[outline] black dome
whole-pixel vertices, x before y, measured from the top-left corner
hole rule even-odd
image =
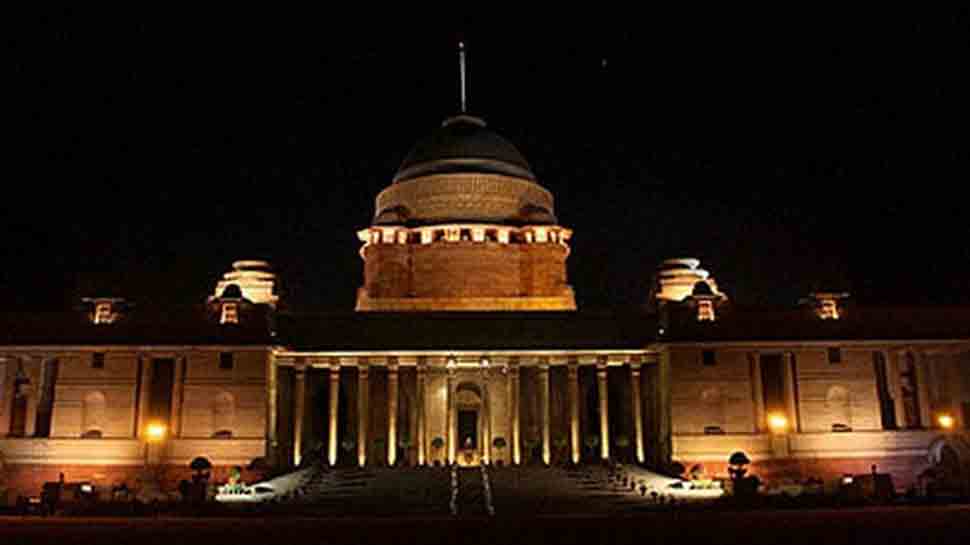
[[[692,296],[715,296],[710,286],[707,282],[701,281],[694,284],[692,292]]]
[[[535,181],[535,177],[523,156],[512,144],[485,126],[485,122],[479,118],[467,115],[460,115],[448,119],[430,135],[415,145],[400,166],[393,182],[399,182],[427,175],[449,173],[485,173],[506,175]]]

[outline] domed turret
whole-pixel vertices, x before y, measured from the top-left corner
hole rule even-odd
[[[717,283],[708,271],[699,267],[700,261],[694,258],[678,258],[664,260],[659,267],[655,277],[651,302],[661,303],[666,302],[681,302],[699,290],[701,294],[725,297],[718,289]]]
[[[276,275],[272,272],[269,262],[254,260],[242,260],[232,263],[233,270],[224,274],[222,278],[217,284],[213,298],[244,298],[256,304],[265,304],[275,307],[279,297],[274,293],[276,286]]]

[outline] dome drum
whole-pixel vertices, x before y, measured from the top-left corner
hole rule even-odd
[[[383,225],[396,224],[428,224],[455,221],[474,221],[494,223],[523,224],[529,223],[556,224],[552,194],[537,184],[528,180],[493,174],[466,173],[462,174],[440,174],[410,180],[393,184],[381,192],[376,199],[375,224]]]

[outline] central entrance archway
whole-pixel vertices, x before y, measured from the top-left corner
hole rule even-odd
[[[484,454],[485,432],[487,424],[484,407],[485,403],[482,389],[478,384],[471,382],[462,382],[455,389],[455,429],[449,430],[455,435],[457,451],[456,456],[458,464],[464,466],[472,466],[479,465],[485,457]]]

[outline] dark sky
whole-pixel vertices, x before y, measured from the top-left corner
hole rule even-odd
[[[521,149],[542,184],[554,193],[559,222],[575,230],[569,273],[582,307],[631,306],[644,301],[653,269],[665,257],[697,255],[734,299],[746,303],[792,303],[815,283],[846,285],[860,302],[970,302],[965,186],[970,178],[970,83],[970,17],[966,14],[885,14],[840,12],[677,15],[553,24],[462,23],[425,30],[401,23],[396,30],[297,14],[240,20],[143,17],[69,12],[24,15],[7,41],[5,117],[7,163],[0,255],[0,303],[10,309],[66,309],[92,285],[110,283],[144,304],[199,303],[235,258],[269,258],[283,275],[288,303],[297,308],[350,309],[363,272],[355,232],[370,223],[375,195],[387,185],[412,144],[457,110],[456,37],[469,41],[469,108]]]

